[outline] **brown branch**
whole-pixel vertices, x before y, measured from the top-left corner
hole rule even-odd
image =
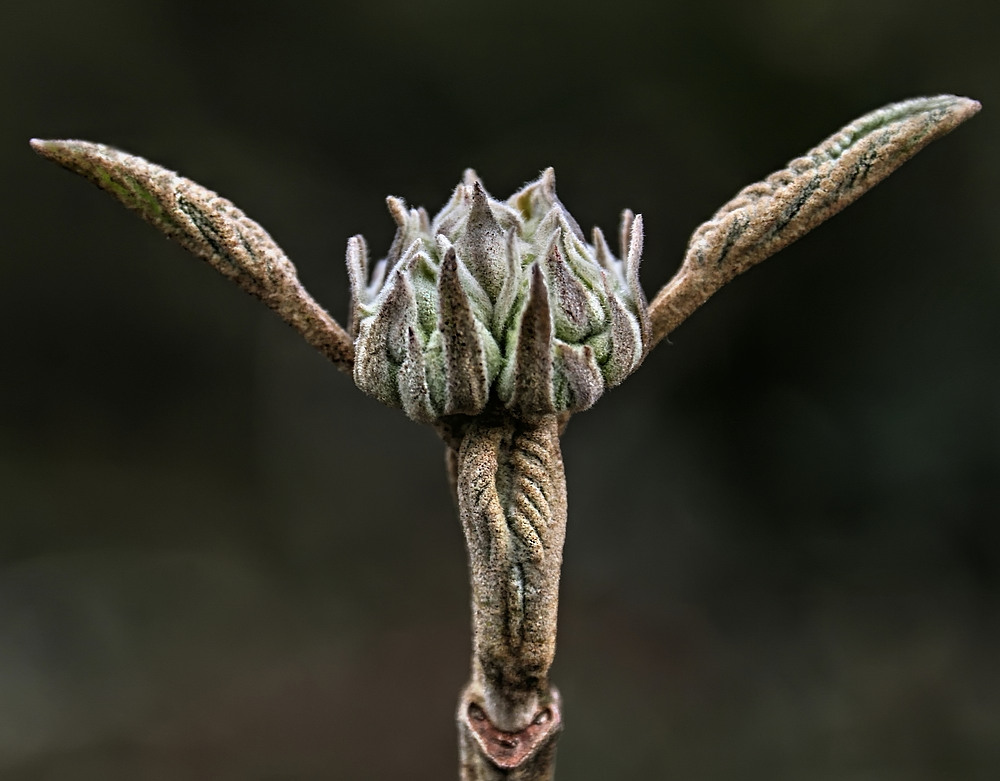
[[[74,140],[35,140],[30,143],[39,154],[84,177],[108,192],[168,236],[266,304],[339,368],[348,372],[352,371],[354,355],[353,341],[347,333],[305,290],[298,279],[295,267],[266,231],[230,202],[196,183],[146,160],[104,145]]]
[[[978,112],[981,104],[968,98],[945,95],[899,102],[862,116],[805,155],[790,162],[786,168],[746,188],[695,231],[690,240],[682,266],[671,281],[661,289],[648,308],[653,333],[650,348],[668,335],[723,285],[741,273],[779,251],[857,199],[935,139],[941,137]]]
[[[551,415],[532,425],[505,418],[492,422],[471,422],[464,431],[457,455],[457,500],[470,558],[474,631],[473,676],[460,701],[459,717],[464,781],[492,778],[514,778],[534,781],[552,777],[556,734],[562,729],[557,692],[549,686],[548,673],[554,657],[559,583],[567,508],[564,473],[559,444],[559,420]]]

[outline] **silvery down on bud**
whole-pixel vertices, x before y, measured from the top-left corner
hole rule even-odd
[[[424,209],[408,209],[400,199],[388,198],[388,207],[399,228],[387,257],[369,268],[366,244],[360,235],[348,240],[347,259],[352,291],[351,333],[355,340],[354,380],[360,389],[390,406],[402,407],[411,419],[428,423],[449,415],[480,415],[490,404],[522,419],[585,409],[639,366],[649,339],[646,304],[638,279],[642,245],[642,219],[624,211],[620,232],[621,260],[613,256],[600,230],[595,227],[590,244],[556,195],[552,168],[504,202],[491,198],[474,172],[468,170],[449,202],[432,221]]]

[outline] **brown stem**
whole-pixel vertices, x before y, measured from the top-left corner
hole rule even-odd
[[[559,445],[559,421],[550,415],[539,422],[527,423],[506,418],[487,422],[474,421],[464,430],[455,459],[457,502],[469,552],[474,634],[472,678],[460,701],[458,717],[463,781],[507,778],[531,781],[553,777],[556,738],[562,726],[558,694],[549,684],[548,675],[555,651],[558,592],[567,508],[564,472]]]

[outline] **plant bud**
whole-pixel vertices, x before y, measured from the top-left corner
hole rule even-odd
[[[356,351],[354,378],[359,388],[390,406],[402,407],[413,420],[430,423],[449,415],[479,415],[491,402],[524,419],[586,409],[608,388],[618,384],[640,364],[649,341],[646,302],[637,278],[642,249],[642,222],[628,211],[622,215],[621,261],[612,255],[600,231],[594,228],[591,245],[556,196],[554,172],[551,168],[504,203],[491,198],[474,172],[469,169],[448,203],[432,221],[423,209],[409,209],[397,198],[388,198],[389,209],[398,227],[389,255],[370,270],[365,242],[359,235],[348,242],[347,261],[352,290],[351,329]]]

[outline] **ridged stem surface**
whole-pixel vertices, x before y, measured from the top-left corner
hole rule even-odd
[[[549,685],[548,674],[555,652],[558,593],[567,510],[564,472],[559,443],[559,422],[556,416],[547,416],[531,424],[504,417],[488,422],[477,420],[464,428],[455,457],[457,502],[469,553],[474,638],[471,681],[461,697],[458,714],[463,781],[506,778],[528,781],[553,777],[555,744],[561,725],[558,695]]]

